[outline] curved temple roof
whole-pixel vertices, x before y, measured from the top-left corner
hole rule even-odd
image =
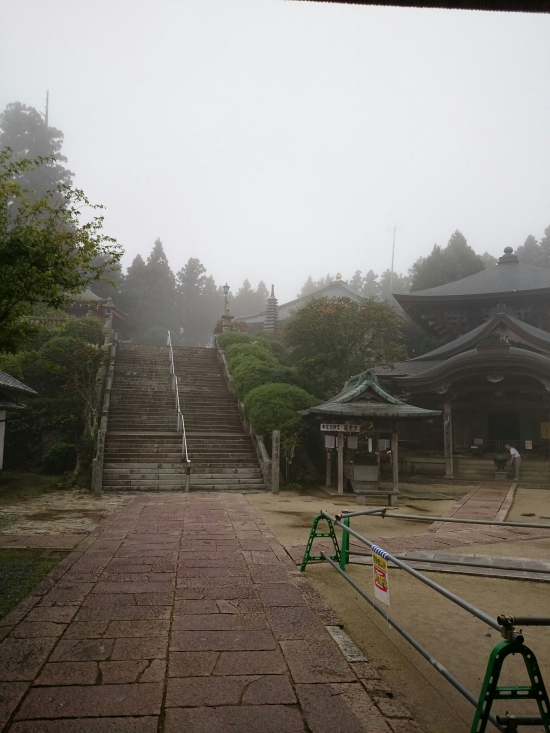
[[[332,416],[344,416],[360,418],[384,418],[388,417],[397,419],[428,418],[439,416],[441,412],[437,410],[428,410],[410,405],[401,401],[389,394],[381,388],[375,375],[370,369],[350,378],[346,383],[342,391],[332,399],[320,405],[299,412],[300,415],[318,414]]]
[[[408,304],[417,301],[427,302],[431,299],[464,298],[470,299],[481,296],[488,296],[512,294],[546,290],[550,290],[550,270],[520,263],[516,255],[512,254],[511,248],[506,248],[503,256],[499,258],[498,264],[459,280],[422,291],[416,291],[404,294],[394,294],[395,299],[404,307]]]

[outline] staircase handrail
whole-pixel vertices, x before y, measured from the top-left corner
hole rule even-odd
[[[177,424],[177,431],[182,433],[182,459],[186,464],[186,468],[185,491],[188,492],[190,485],[190,469],[191,463],[188,455],[188,451],[184,417],[181,409],[179,393],[178,379],[175,370],[174,356],[170,332],[168,329],[167,344],[169,348],[170,368],[170,374],[172,378],[172,389],[175,390],[176,396]]]
[[[217,338],[214,338],[215,346],[218,360],[222,367],[222,371],[228,390],[237,400],[237,406],[243,425],[244,430],[250,435],[260,466],[264,480],[265,485],[267,490],[271,490],[271,466],[272,462],[268,455],[263,436],[259,435],[255,432],[254,428],[246,416],[243,402],[235,394],[233,383],[233,379],[229,371],[224,351],[219,344]]]

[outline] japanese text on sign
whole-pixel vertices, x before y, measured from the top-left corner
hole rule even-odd
[[[360,432],[360,425],[358,425],[347,423],[342,424],[321,424],[320,431],[327,432]]]
[[[390,606],[389,587],[389,582],[387,558],[387,553],[376,545],[372,545],[372,552],[373,571],[374,581],[374,592],[376,599]]]

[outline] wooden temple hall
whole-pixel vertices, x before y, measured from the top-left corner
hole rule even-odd
[[[431,473],[450,476],[494,476],[493,455],[505,452],[506,442],[518,449],[522,458],[521,479],[533,482],[549,481],[550,470],[550,270],[521,264],[511,248],[506,248],[496,265],[458,281],[423,291],[395,295],[396,300],[409,315],[427,331],[445,339],[444,345],[412,360],[395,364],[393,369],[378,368],[376,372],[379,380],[390,392],[409,404],[426,410],[441,411],[441,416],[411,424],[403,421],[399,435],[400,463],[406,472]]]

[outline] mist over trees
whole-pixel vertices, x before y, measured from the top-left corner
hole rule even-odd
[[[67,158],[60,153],[64,137],[61,131],[48,125],[44,117],[35,108],[16,102],[7,105],[6,109],[0,114],[0,148],[10,148],[12,152],[12,159],[15,163],[25,159],[49,158],[42,165],[19,170],[15,178],[22,187],[35,192],[38,197],[43,196],[48,192],[57,189],[59,185],[72,185],[73,173],[60,163],[67,163]]]

